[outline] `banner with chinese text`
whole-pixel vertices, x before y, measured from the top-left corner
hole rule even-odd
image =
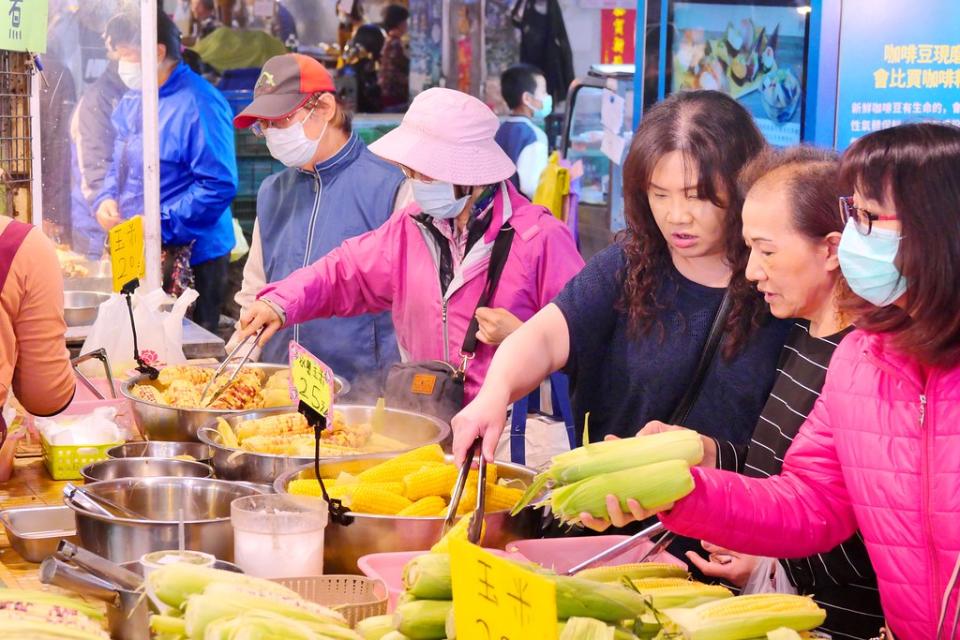
[[[926,0],[921,3],[905,3],[893,0],[844,0],[842,9],[839,59],[836,146],[842,150],[864,134],[907,122],[938,121],[960,125],[960,28],[960,3],[955,0]]]
[[[25,51],[33,53],[46,53],[47,40],[48,0],[0,0],[0,49],[14,51]]]
[[[601,14],[601,64],[635,64],[635,46],[636,10],[618,8],[616,9],[602,9]]]

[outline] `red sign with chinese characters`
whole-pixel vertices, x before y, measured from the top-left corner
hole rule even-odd
[[[601,64],[635,64],[635,49],[636,9],[601,9]]]

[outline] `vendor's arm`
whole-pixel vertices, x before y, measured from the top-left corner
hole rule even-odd
[[[257,300],[257,295],[267,284],[263,261],[262,244],[258,221],[255,221],[250,247],[244,267],[241,289],[236,294],[234,300],[240,308],[241,317]],[[226,350],[229,354],[241,341],[240,333],[241,323],[239,319],[235,326],[236,331],[227,343]],[[259,360],[260,348],[253,351],[250,357],[254,360]]]
[[[856,523],[833,442],[833,432],[825,399],[829,397],[830,374],[824,392],[787,453],[782,474],[765,479],[751,478],[720,470],[692,468],[696,487],[693,493],[676,503],[672,510],[661,515],[661,519],[668,528],[682,535],[705,539],[735,551],[773,557],[804,557],[829,550],[852,535],[856,529]]]
[[[189,115],[178,131],[183,156],[193,179],[192,184],[180,198],[166,204],[161,208],[162,238],[164,244],[183,245],[195,239],[195,231],[188,230],[185,225],[195,228],[209,226],[215,223],[230,205],[236,195],[238,178],[232,124],[212,105],[198,100],[196,110]]]
[[[22,292],[18,312],[12,329],[15,335],[18,353],[12,379],[13,392],[25,409],[34,415],[45,416],[59,413],[71,402],[75,391],[75,381],[65,343],[66,326],[63,314],[63,279],[52,243],[38,230],[32,230],[26,237],[11,267],[6,286],[20,286]]]

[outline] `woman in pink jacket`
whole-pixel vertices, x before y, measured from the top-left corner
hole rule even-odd
[[[551,300],[584,265],[569,230],[542,207],[532,205],[508,183],[516,168],[493,139],[500,123],[491,110],[478,99],[451,89],[434,88],[417,95],[400,126],[369,147],[374,153],[401,166],[411,181],[416,203],[397,212],[380,228],[349,240],[318,261],[265,288],[241,319],[240,338],[265,328],[264,341],[282,326],[322,318],[391,310],[400,351],[405,360],[440,360],[454,367],[466,366],[464,397],[469,402],[482,382],[497,344]],[[499,283],[487,307],[476,309],[485,285],[494,242],[501,228],[513,227],[514,235]],[[461,347],[475,313],[479,322],[478,338],[482,342],[468,363],[461,356]]]
[[[735,551],[778,557],[802,557],[826,551],[860,529],[878,578],[881,599],[888,626],[899,640],[957,639],[960,609],[960,393],[960,128],[937,124],[909,124],[871,134],[857,141],[843,157],[843,171],[855,195],[841,200],[840,209],[846,225],[839,247],[840,266],[850,287],[864,302],[855,310],[858,327],[836,349],[818,402],[787,453],[781,475],[758,480],[713,469],[694,468],[696,490],[660,516],[668,528],[684,535],[703,538]]]

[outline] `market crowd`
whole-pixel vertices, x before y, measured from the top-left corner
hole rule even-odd
[[[585,265],[568,226],[528,199],[537,169],[528,147],[543,141],[526,120],[549,108],[541,73],[517,67],[504,84],[513,115],[503,124],[482,101],[451,89],[432,88],[414,97],[399,126],[367,148],[357,135],[330,73],[314,59],[294,53],[270,57],[256,81],[253,102],[234,118],[216,91],[180,60],[178,42],[161,27],[158,45],[161,113],[161,197],[164,244],[192,247],[190,260],[201,295],[223,281],[231,237],[232,131],[210,124],[222,120],[263,137],[272,156],[288,167],[264,181],[258,195],[256,226],[239,298],[243,310],[235,339],[261,333],[262,359],[282,361],[289,339],[297,340],[349,378],[382,371],[388,395],[427,370],[438,379],[435,393],[416,407],[452,419],[455,455],[461,460],[478,437],[484,458],[494,460],[510,406],[559,370],[569,378],[577,432],[592,441],[687,428],[702,434],[705,453],[691,494],[655,514],[611,496],[606,520],[582,514],[588,529],[603,530],[658,518],[680,537],[672,548],[702,574],[746,590],[808,593],[829,612],[823,630],[835,638],[870,638],[884,632],[906,640],[956,637],[960,599],[960,128],[932,123],[906,124],[863,136],[841,155],[808,146],[772,150],[740,103],[716,91],[672,95],[645,113],[623,164],[627,229]],[[48,346],[63,338],[62,298],[47,265],[55,260],[52,248],[26,226],[3,219],[0,225],[0,274],[4,320],[0,325],[0,394],[12,390],[32,410],[49,414],[62,405],[63,353]],[[105,229],[129,213],[137,179],[110,166],[90,207],[96,222]],[[115,103],[112,119],[120,144],[113,160],[139,152],[132,123],[141,97],[118,88],[95,98]],[[121,36],[107,32],[119,55],[118,75],[128,88],[139,82]]]

